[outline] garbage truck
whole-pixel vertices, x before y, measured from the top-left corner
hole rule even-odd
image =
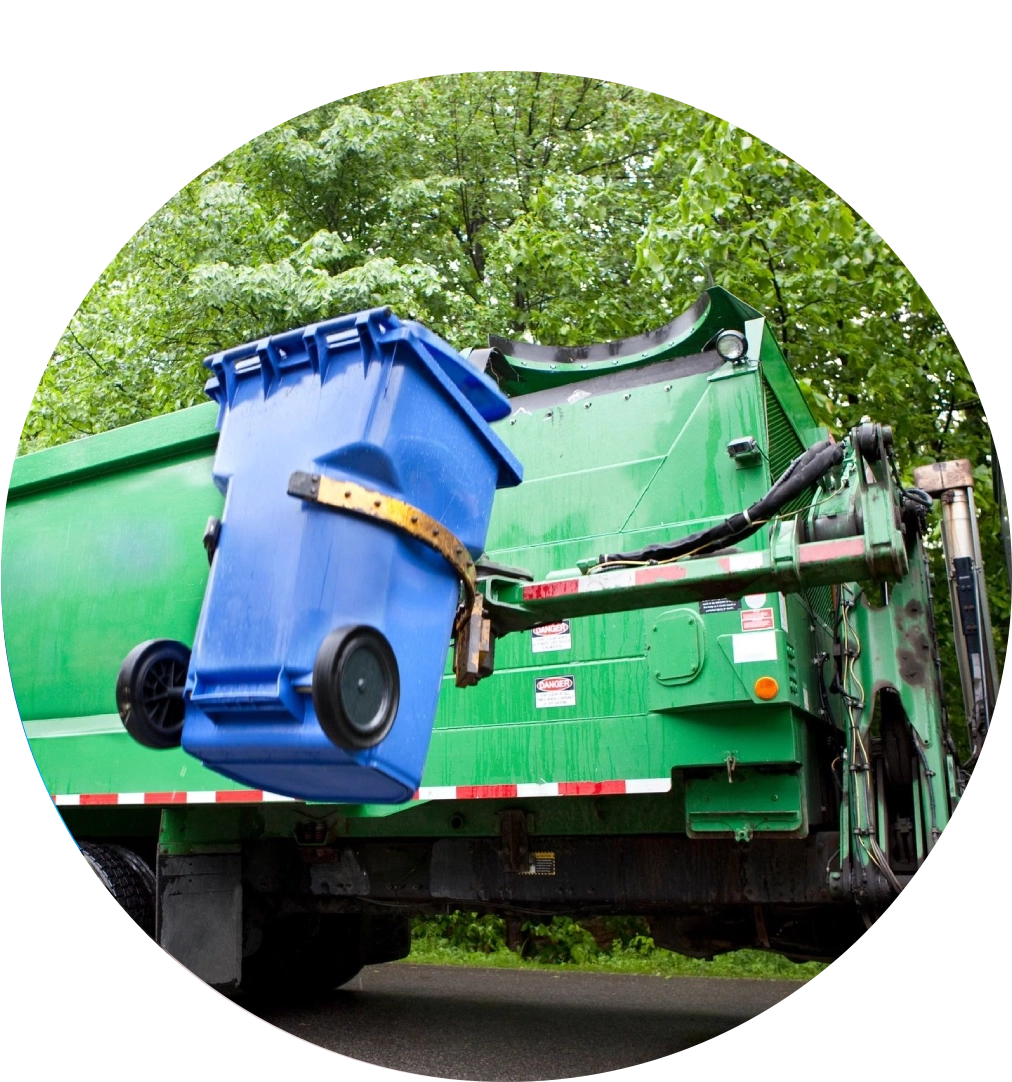
[[[412,916],[468,909],[519,919],[615,914],[643,916],[656,944],[699,958],[745,947],[773,950],[799,961],[835,959],[886,909],[931,852],[954,810],[987,732],[998,684],[969,463],[938,462],[904,485],[887,419],[871,420],[836,438],[817,424],[762,313],[714,285],[688,311],[653,333],[596,345],[557,348],[495,337],[463,357],[426,330],[381,308],[269,337],[209,358],[211,402],[18,458],[8,494],[2,553],[3,619],[15,699],[42,778],[83,854],[130,915],[196,975],[223,992],[336,987],[367,965],[407,955]],[[971,754],[957,754],[943,692],[934,606],[950,598]],[[926,543],[940,513],[947,581],[931,584]]]

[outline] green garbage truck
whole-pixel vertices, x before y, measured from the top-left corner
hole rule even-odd
[[[125,729],[115,692],[123,661],[140,642],[193,643],[224,499],[212,481],[217,409],[213,402],[18,458],[12,474],[3,539],[2,600],[11,679],[29,743],[59,813],[107,887],[167,951],[219,990],[335,987],[369,964],[406,956],[411,916],[464,908],[517,917],[642,915],[658,945],[701,958],[744,947],[776,950],[796,960],[837,958],[885,910],[930,853],[953,812],[987,731],[998,685],[968,463],[937,463],[904,485],[888,425],[869,421],[836,440],[817,425],[761,312],[713,286],[665,328],[634,338],[575,349],[496,339],[467,357],[510,398],[511,413],[492,427],[525,468],[522,485],[497,492],[484,555],[459,567],[462,589],[422,780],[412,798],[397,804],[335,804],[250,788],[216,773],[178,747],[144,747]],[[971,753],[957,755],[944,702],[933,605],[951,594]],[[931,586],[924,540],[940,505],[947,581]],[[147,706],[155,713],[178,709],[179,679],[166,669]],[[296,497],[327,504],[326,478],[293,478]],[[380,528],[410,529],[391,515]]]

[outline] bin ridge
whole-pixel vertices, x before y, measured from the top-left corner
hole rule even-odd
[[[498,487],[510,487],[520,483],[523,468],[503,442],[487,425],[510,414],[510,402],[489,377],[472,365],[424,325],[413,321],[401,321],[390,309],[381,307],[334,318],[264,338],[208,356],[204,363],[214,373],[205,386],[206,394],[219,403],[218,428],[222,427],[226,406],[233,406],[240,380],[259,374],[266,398],[280,388],[286,376],[307,368],[325,384],[338,360],[355,358],[367,369],[370,362],[390,359],[400,343],[405,343],[410,359],[421,364],[454,397],[474,425],[477,434],[491,445],[491,449],[501,460]]]

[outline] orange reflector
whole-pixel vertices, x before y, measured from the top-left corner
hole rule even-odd
[[[765,676],[756,680],[754,687],[754,692],[759,699],[768,700],[775,698],[779,690],[778,682],[773,677]]]

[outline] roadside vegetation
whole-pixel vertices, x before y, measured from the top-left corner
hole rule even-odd
[[[505,918],[458,911],[445,916],[417,919],[413,924],[411,953],[405,961],[409,963],[498,968],[560,968],[572,971],[644,974],[666,977],[707,977],[808,980],[826,968],[825,964],[812,962],[797,964],[778,954],[756,950],[742,950],[721,955],[710,961],[686,957],[655,946],[646,921],[641,918],[615,917],[579,922],[567,917],[556,917],[546,923],[534,919],[518,923],[512,937]]]

